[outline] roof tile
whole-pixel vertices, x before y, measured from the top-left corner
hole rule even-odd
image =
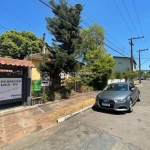
[[[0,64],[2,65],[6,65],[17,66],[30,67],[35,67],[33,63],[31,61],[25,60],[21,60],[9,58],[6,58],[0,57]]]

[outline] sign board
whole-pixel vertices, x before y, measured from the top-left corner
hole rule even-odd
[[[40,92],[42,89],[41,85],[41,81],[34,81],[33,84],[33,91],[36,92]]]
[[[42,80],[41,83],[42,86],[49,86],[49,82],[50,84],[49,80]]]
[[[66,74],[63,70],[59,75],[61,79],[64,79],[66,76]]]
[[[4,100],[8,100],[13,99],[22,98],[22,78],[0,78],[0,101]]]

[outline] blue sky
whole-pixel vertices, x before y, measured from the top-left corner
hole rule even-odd
[[[149,19],[150,14],[150,10],[149,8],[150,4],[150,0],[68,0],[69,4],[72,5],[79,3],[83,5],[82,20],[81,24],[82,28],[86,28],[95,23],[97,23],[103,27],[105,31],[105,43],[111,47],[106,47],[107,51],[113,56],[121,56],[120,54],[111,49],[112,48],[119,52],[126,57],[130,57],[130,47],[128,39],[140,37],[144,36],[144,38],[133,40],[134,45],[133,50],[134,57],[137,63],[137,70],[138,68],[138,50],[149,49],[149,50],[141,52],[141,64],[142,69],[149,70],[150,60],[150,17]],[[51,41],[52,37],[46,28],[46,24],[45,17],[53,17],[53,13],[52,13],[51,9],[45,6],[38,0],[6,0],[8,1],[2,0],[0,2],[0,15],[1,19],[0,26],[0,35],[8,30],[24,31],[30,31],[34,33],[38,37],[42,37],[42,33],[46,33],[46,40],[51,46]],[[49,0],[42,0],[48,4]],[[57,2],[59,0],[54,0]]]

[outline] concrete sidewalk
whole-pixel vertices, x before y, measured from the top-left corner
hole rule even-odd
[[[68,105],[72,105],[77,103],[81,101],[85,101],[89,99],[93,99],[94,100],[96,95],[100,92],[98,91],[92,91],[94,92],[79,94],[77,97],[63,100],[55,100],[54,102],[50,102],[45,104],[30,106],[23,106],[19,107],[0,111],[0,148],[5,145],[13,142],[28,135],[32,134],[46,128],[48,128],[55,124],[56,122],[55,120],[55,123],[50,120],[49,118],[50,114],[54,112],[57,109],[59,109],[63,107],[67,107]]]

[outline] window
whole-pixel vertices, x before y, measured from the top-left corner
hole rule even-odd
[[[104,90],[113,91],[127,91],[128,89],[128,88],[127,84],[111,84],[107,86]]]
[[[122,64],[122,62],[118,62],[118,64]]]

